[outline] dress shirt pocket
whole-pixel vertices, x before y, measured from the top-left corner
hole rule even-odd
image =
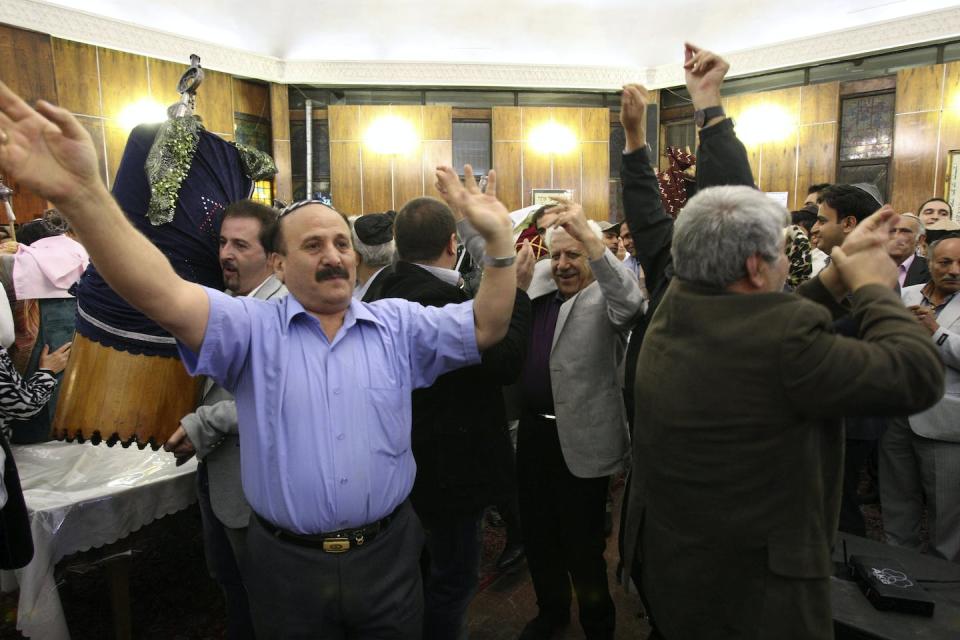
[[[367,425],[371,450],[394,457],[404,455],[409,451],[411,442],[411,391],[402,387],[366,387],[366,399]]]

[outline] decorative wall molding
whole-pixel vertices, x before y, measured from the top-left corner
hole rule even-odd
[[[271,82],[341,86],[432,86],[604,90],[618,90],[624,83],[645,80],[650,89],[683,84],[683,73],[679,64],[631,68],[504,64],[476,64],[409,62],[314,61],[289,61],[186,38],[75,10],[54,6],[33,0],[1,0],[0,5],[0,22],[49,34],[56,37],[187,64],[189,53],[200,54],[205,68]],[[728,54],[734,76],[857,56],[870,52],[925,43],[960,36],[960,11],[958,7]]]

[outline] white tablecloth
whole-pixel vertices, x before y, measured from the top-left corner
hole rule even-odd
[[[156,519],[186,508],[197,498],[193,479],[197,464],[194,459],[178,468],[171,453],[129,447],[49,442],[35,445],[13,446],[13,453],[19,472],[30,517],[35,553],[30,565],[14,572],[0,572],[4,592],[20,587],[17,627],[25,636],[45,640],[68,640],[69,635],[54,577],[54,566],[64,556],[115,542]]]

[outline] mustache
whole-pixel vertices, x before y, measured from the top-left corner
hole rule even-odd
[[[339,278],[348,279],[349,275],[348,271],[342,266],[335,266],[322,269],[316,271],[315,276],[316,281],[319,282],[326,280]]]

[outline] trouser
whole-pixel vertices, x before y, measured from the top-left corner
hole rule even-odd
[[[860,472],[863,467],[870,459],[877,447],[877,440],[845,439],[844,472],[841,502],[838,526],[840,531],[866,538],[866,524],[860,506],[858,492],[861,477]]]
[[[203,528],[204,551],[210,576],[220,585],[225,597],[227,619],[226,636],[228,640],[242,640],[254,638],[253,626],[247,594],[240,571],[238,559],[244,557],[247,528],[235,529],[224,526],[214,513],[210,501],[207,465],[201,461],[197,468],[198,498]]]
[[[424,578],[424,622],[423,639],[428,640],[459,640],[467,637],[466,612],[478,586],[481,556],[481,523],[483,511],[472,514],[423,518],[429,561]]]
[[[257,637],[262,640],[281,639],[337,640],[375,638],[382,640],[408,640],[421,638],[423,613],[423,595],[419,561],[424,539],[423,529],[408,502],[399,508],[391,523],[371,541],[342,553],[328,553],[318,548],[288,541],[271,535],[255,516],[250,520],[244,569]]]
[[[518,438],[518,479],[520,514],[528,563],[541,615],[561,619],[568,617],[571,603],[571,579],[578,598],[580,620],[587,638],[613,638],[615,610],[609,591],[604,551],[606,542],[603,528],[608,477],[579,478],[570,473],[563,456],[554,420],[527,413],[521,420]]]
[[[888,543],[914,549],[921,548],[920,526],[924,505],[926,508],[931,554],[955,562],[960,562],[960,444],[929,439],[913,433],[906,418],[893,419],[880,442],[880,489],[884,530]]]

